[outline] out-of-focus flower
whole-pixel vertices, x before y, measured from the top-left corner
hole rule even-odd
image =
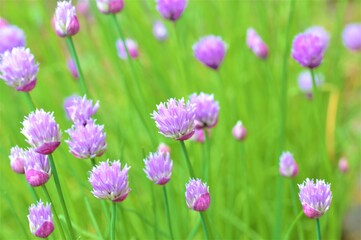
[[[49,163],[48,156],[34,152],[33,149],[30,149],[24,153],[25,160],[24,162],[25,176],[29,184],[34,187],[41,186],[45,184],[49,179],[51,175],[51,169]]]
[[[196,128],[214,128],[218,121],[219,110],[220,108],[218,102],[214,100],[214,98],[213,94],[206,94],[202,92],[198,95],[194,93],[190,97],[190,102],[195,105],[195,118]]]
[[[67,117],[72,120],[74,124],[79,124],[86,125],[87,123],[91,118],[97,111],[99,107],[99,101],[97,101],[93,106],[93,101],[86,98],[86,96],[81,97],[79,96],[71,96],[66,99],[64,103],[64,107]]]
[[[157,10],[163,18],[173,21],[175,21],[179,19],[186,7],[188,2],[186,1],[188,0],[156,0],[156,8]]]
[[[158,146],[157,151],[163,153],[170,153],[171,151],[170,147],[164,143],[160,143]]]
[[[344,45],[350,50],[353,51],[360,51],[361,49],[361,23],[351,23],[347,25],[346,25],[343,31],[342,36]]]
[[[130,57],[134,59],[138,57],[139,55],[138,45],[134,40],[127,38],[125,41]],[[120,39],[118,39],[116,43],[116,45],[118,52],[118,56],[122,59],[126,59],[129,57],[127,57],[128,55],[126,49],[122,40]]]
[[[172,172],[173,163],[170,158],[170,154],[168,153],[157,152],[155,153],[150,153],[146,159],[144,159],[145,166],[144,171],[149,179],[155,183],[156,184],[161,185],[165,185],[170,180]]]
[[[76,66],[76,65],[73,59],[72,58],[68,58],[67,62],[67,66],[70,72],[75,79],[77,79],[79,76]]]
[[[281,175],[287,177],[295,177],[298,173],[298,166],[291,153],[289,152],[283,152],[280,158],[279,166],[279,170]]]
[[[204,143],[205,141],[205,129],[195,129],[195,132],[191,139],[192,140],[200,143]]]
[[[92,14],[91,13],[89,0],[78,0],[77,5],[76,3],[76,8],[86,19],[90,20],[92,18]]]
[[[233,135],[235,139],[240,141],[244,140],[247,135],[247,131],[245,127],[244,126],[241,121],[237,121],[236,125],[233,127],[232,132]]]
[[[213,69],[217,70],[221,64],[225,56],[226,52],[226,45],[220,37],[211,35],[207,35],[209,36],[202,37],[197,43],[193,45],[193,49],[194,55],[200,62],[209,67]]]
[[[49,203],[48,203],[44,206],[43,202],[40,199],[37,204],[32,204],[29,208],[29,215],[27,216],[29,221],[29,225],[31,233],[37,237],[42,238],[46,238],[53,232],[54,228],[53,217],[51,211],[51,207]]]
[[[209,187],[199,179],[190,179],[190,180],[186,186],[186,191],[185,193],[186,201],[188,208],[201,212],[207,210],[209,207],[211,199],[210,196],[209,191]]]
[[[124,7],[124,0],[96,0],[96,4],[100,12],[101,12],[105,14],[115,14],[121,11]]]
[[[340,158],[340,159],[338,163],[338,167],[341,172],[344,173],[348,172],[349,168],[349,166],[347,158],[344,157]]]
[[[17,146],[14,147],[12,147],[10,151],[11,151],[9,156],[10,160],[10,165],[13,171],[17,173],[22,174],[25,172],[24,168],[25,156],[25,152],[27,151]]]
[[[5,19],[0,17],[0,28],[10,25],[8,23]]]
[[[320,38],[320,39],[323,43],[324,49],[325,47],[324,51],[326,50],[329,44],[330,37],[328,32],[321,26],[313,26],[306,29],[305,33],[309,33],[314,35]]]
[[[9,25],[5,22],[3,21],[1,22],[0,23],[0,54],[1,54],[7,51],[11,51],[13,48],[18,47],[25,47],[26,42],[25,40],[25,36],[24,31],[17,27],[18,26]]]
[[[301,91],[310,99],[312,99],[313,95],[313,87],[312,76],[310,72],[306,70],[301,72],[298,77],[298,85]],[[324,81],[324,75],[320,73],[315,73],[315,79],[316,87],[319,87],[323,85]]]
[[[164,24],[160,21],[155,21],[153,25],[153,34],[157,40],[158,39],[160,41],[164,41],[168,38],[168,34],[167,29]]]
[[[247,34],[246,41],[247,45],[253,52],[256,56],[262,59],[266,59],[268,56],[268,51],[269,51],[267,46],[262,39],[253,28],[248,28],[247,30]]]
[[[80,28],[78,19],[76,15],[76,11],[74,6],[68,1],[58,1],[54,16],[52,20],[52,24],[55,31],[58,36],[62,37],[66,37],[75,35],[78,32]]]

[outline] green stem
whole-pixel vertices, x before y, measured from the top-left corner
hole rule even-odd
[[[54,180],[59,198],[64,212],[66,221],[68,226],[71,237],[71,239],[76,239],[71,221],[69,215],[65,202],[62,191],[55,164],[52,154],[49,154],[49,160],[51,168],[54,178]]]
[[[36,107],[29,92],[26,92],[26,95],[29,105],[32,109],[34,112],[36,109]]]
[[[115,240],[115,229],[116,213],[116,203],[114,202],[112,202],[112,212],[111,223],[110,234],[110,238],[111,240]]]
[[[33,186],[32,188],[32,186],[28,184],[28,185],[33,196],[35,201],[38,201],[39,199],[39,198],[34,188]]]
[[[84,199],[85,205],[90,217],[90,219],[97,233],[99,239],[103,240],[105,238],[102,236],[102,232],[101,232],[97,222],[95,218],[91,207],[87,198],[85,196]]]
[[[72,40],[72,37],[68,36],[70,37],[66,37],[66,43],[70,52],[72,58],[75,62],[75,63],[79,77],[79,82],[82,93],[88,95],[87,92],[87,88],[85,82],[83,73],[80,66],[80,62],[77,55],[74,44]]]
[[[180,141],[181,146],[183,154],[185,158],[188,168],[190,175],[191,178],[194,178],[194,172],[191,164],[189,158],[188,153],[186,149],[186,147],[184,141]]]
[[[205,160],[203,164],[203,174],[205,181],[208,181],[209,170],[210,156],[210,138],[209,138],[207,129],[202,130],[204,131],[205,143],[203,145],[204,150]]]
[[[293,208],[293,210],[296,217],[298,212],[297,206],[296,191],[295,192],[293,181],[291,181],[289,186],[290,186],[291,196]],[[303,240],[304,238],[304,236],[300,225],[297,225],[297,229],[298,235],[300,240]]]
[[[171,224],[170,213],[169,209],[168,200],[166,189],[166,186],[165,185],[162,187],[163,191],[165,206],[166,217],[168,225],[170,235],[172,240],[174,239],[174,237]]]
[[[97,166],[96,165],[95,158],[91,158],[91,162],[93,167]]]
[[[285,236],[284,240],[288,240],[291,233],[294,227],[298,221],[299,221],[303,214],[303,210],[301,210],[295,219],[290,226]]]
[[[321,234],[320,225],[319,218],[317,218],[316,221],[316,228],[317,240],[321,240]]]
[[[311,67],[310,71],[312,79],[312,83],[313,97],[314,99],[318,97],[316,97],[317,93],[317,88],[315,74],[313,69]]]
[[[210,239],[209,238],[208,232],[207,230],[205,218],[203,214],[203,212],[200,212],[201,221],[203,230],[205,234],[206,238],[206,240]]]

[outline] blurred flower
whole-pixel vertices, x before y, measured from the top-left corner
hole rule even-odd
[[[300,89],[307,97],[311,99],[313,96],[312,91],[313,93],[313,89],[312,76],[310,72],[311,71],[305,70],[300,73],[298,77],[298,84]],[[323,74],[319,73],[315,73],[315,82],[317,87],[318,87],[322,86],[324,82],[324,78]]]
[[[105,139],[106,141],[106,135],[103,131],[104,127],[103,125],[96,125],[95,121],[89,120],[85,126],[80,124],[71,126],[73,127],[65,132],[69,133],[70,139],[65,142],[69,145],[70,151],[74,156],[81,159],[92,158],[98,157],[103,155],[106,150],[107,145]]]
[[[85,94],[83,97],[77,96],[71,96],[65,99],[64,103],[64,107],[67,117],[72,120],[74,124],[79,124],[86,125],[87,123],[91,118],[97,111],[99,107],[99,101],[97,101],[93,106],[93,101],[86,98]]]
[[[281,175],[287,177],[295,177],[298,173],[298,168],[297,164],[294,159],[291,153],[289,152],[283,152],[280,158],[279,166],[279,170]]]
[[[206,130],[202,129],[197,129],[196,127],[194,135],[191,138],[191,140],[201,143],[204,143],[205,141],[205,133],[204,131]]]
[[[347,158],[344,157],[340,158],[340,159],[338,163],[338,167],[341,172],[344,173],[348,172],[349,168],[349,166]]]
[[[305,33],[308,33],[316,36],[320,38],[320,39],[323,43],[322,44],[324,47],[324,51],[326,50],[329,44],[330,37],[328,32],[321,26],[313,26],[306,29]]]
[[[92,17],[90,6],[89,0],[78,0],[77,3],[76,8],[86,19],[90,20]]]
[[[211,201],[209,191],[209,187],[199,179],[190,179],[189,183],[187,184],[186,185],[186,194],[185,192],[186,201],[188,208],[192,209],[199,212],[204,211],[208,209]]]
[[[20,174],[22,174],[26,171],[24,170],[25,154],[26,150],[23,149],[17,146],[11,148],[9,157],[10,159],[10,165],[13,171]]]
[[[170,153],[171,151],[170,147],[164,143],[160,143],[158,146],[157,151],[163,153]]]
[[[101,199],[108,199],[114,202],[120,202],[126,199],[127,196],[130,191],[128,180],[128,170],[131,168],[126,165],[121,170],[121,164],[119,160],[111,162],[110,163],[108,159],[107,162],[102,162],[95,166],[90,173],[89,181],[93,188],[92,193],[96,198]]]
[[[237,121],[236,125],[233,127],[232,132],[233,135],[235,139],[240,141],[244,140],[247,135],[247,131],[245,127],[243,125],[241,121]]]
[[[207,35],[209,36],[202,37],[197,43],[193,45],[192,50],[193,48],[194,55],[200,62],[209,67],[216,70],[218,69],[224,58],[226,53],[226,45],[220,37],[211,35]]]
[[[156,0],[156,8],[160,15],[166,19],[173,21],[175,21],[181,16],[187,5],[187,0]]]
[[[307,178],[302,184],[298,184],[300,190],[299,195],[300,200],[302,204],[305,215],[309,218],[315,219],[321,217],[324,213],[328,211],[330,205],[332,200],[332,193],[330,190],[330,184],[326,184],[324,180],[316,180],[315,184],[314,181]]]
[[[124,7],[124,0],[96,0],[97,8],[98,6],[99,11],[105,14],[114,14],[120,12]]]
[[[78,19],[76,15],[76,11],[74,5],[73,7],[70,1],[58,1],[54,16],[52,20],[52,24],[55,31],[57,35],[61,37],[65,37],[72,36],[79,32],[79,28],[80,28]]]
[[[300,33],[294,38],[293,43],[292,52],[292,56],[298,63],[304,67],[314,68],[320,65],[323,59],[324,52],[326,48],[325,43],[317,36],[310,33]]]
[[[48,203],[44,206],[43,202],[40,199],[37,204],[32,204],[29,208],[29,215],[27,216],[29,221],[29,225],[31,233],[37,237],[42,238],[46,238],[53,232],[54,228],[53,217],[51,211],[51,207],[49,203]]]
[[[126,46],[128,50],[130,57],[134,59],[138,57],[139,55],[138,44],[133,40],[128,38],[126,39],[125,40]],[[120,39],[118,39],[116,43],[116,45],[118,52],[118,56],[122,59],[127,59],[128,54],[127,53],[126,49],[122,40]]]
[[[198,95],[194,93],[190,97],[190,102],[195,105],[195,120],[196,128],[214,128],[218,121],[219,110],[220,108],[218,102],[214,100],[214,95],[212,94],[206,94],[202,92]]]
[[[49,163],[48,156],[34,152],[34,150],[32,149],[27,150],[24,155],[25,157],[24,166],[25,172],[25,176],[29,184],[34,187],[41,186],[45,184],[49,179],[51,175],[51,169]]]
[[[247,45],[253,52],[256,56],[260,58],[265,59],[268,57],[268,48],[267,46],[262,39],[253,28],[248,28],[247,30],[247,34],[246,41]]]
[[[4,27],[9,25],[7,21],[3,18],[0,17],[0,28]]]
[[[195,106],[189,102],[185,104],[183,98],[178,101],[174,99],[169,99],[167,103],[160,103],[157,107],[158,112],[154,111],[152,117],[155,121],[160,133],[166,137],[171,138],[178,140],[186,140],[190,138],[194,134],[195,122]]]
[[[0,54],[1,54],[7,51],[11,51],[13,48],[18,47],[24,47],[25,45],[25,36],[24,31],[17,27],[18,26],[9,25],[2,19],[3,20],[0,24]]]
[[[67,62],[67,66],[73,77],[76,79],[79,77],[75,62],[74,61],[72,58],[68,58]]]
[[[59,129],[59,125],[56,123],[52,113],[45,112],[43,109],[37,110],[29,114],[22,123],[23,125],[21,132],[26,138],[26,141],[33,147],[35,152],[42,154],[50,154],[60,145],[61,139],[61,133]]]
[[[342,36],[344,45],[350,50],[353,51],[360,51],[361,49],[361,23],[351,23],[347,25],[346,25],[343,31]]]
[[[158,39],[159,41],[163,41],[167,39],[168,35],[167,29],[164,24],[160,21],[155,21],[153,25],[153,34],[157,40]]]
[[[22,47],[16,47],[10,51],[6,51],[2,56],[2,61],[0,61],[0,78],[4,80],[6,84],[14,88],[18,91],[29,92],[35,87],[37,79],[38,68],[39,64],[34,62],[34,56],[30,52],[30,50]]]
[[[155,183],[156,184],[161,185],[165,185],[170,180],[172,172],[173,163],[170,158],[170,154],[168,153],[157,152],[155,153],[150,153],[146,159],[144,159],[145,166],[144,171],[149,179]]]

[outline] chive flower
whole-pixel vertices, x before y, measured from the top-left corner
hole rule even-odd
[[[201,183],[203,182],[199,179],[190,179],[190,180],[186,185],[186,191],[185,193],[186,201],[188,208],[201,212],[207,210],[209,207],[211,199],[210,196],[209,192],[209,188],[206,183]]]
[[[190,96],[190,102],[195,105],[195,120],[196,128],[200,129],[201,128],[214,128],[218,121],[219,111],[220,107],[218,102],[214,100],[214,95],[212,94],[206,94],[202,92],[198,95],[195,93]]]
[[[196,127],[194,135],[192,136],[191,140],[201,143],[204,143],[205,141],[205,129],[197,129]]]
[[[124,0],[96,0],[96,4],[100,12],[101,12],[105,14],[115,14],[121,11],[124,7]]]
[[[353,51],[361,51],[361,23],[351,23],[347,25],[346,25],[342,33],[343,44],[350,50]]]
[[[298,76],[298,85],[300,90],[310,99],[312,99],[313,95],[313,87],[312,76],[310,72],[310,71],[305,70],[307,71],[302,71]],[[324,75],[320,73],[315,73],[315,79],[316,87],[320,87],[323,85],[324,81]]]
[[[338,163],[338,169],[341,171],[339,172],[346,173],[349,171],[349,166],[347,158],[343,157],[341,158],[340,159]]]
[[[29,208],[29,215],[27,216],[29,221],[29,225],[31,233],[37,237],[42,238],[46,238],[53,232],[54,228],[53,217],[51,211],[51,205],[48,203],[44,204],[40,199],[36,204],[32,204]]]
[[[25,176],[28,182],[31,186],[36,187],[44,185],[49,179],[51,175],[51,169],[49,163],[48,156],[34,152],[33,149],[29,149],[29,150],[25,152],[24,157],[25,161],[24,162]]]
[[[316,36],[320,38],[320,39],[323,43],[322,44],[324,47],[324,51],[326,50],[329,44],[330,38],[329,34],[326,30],[326,29],[321,26],[312,26],[308,28],[307,28],[305,32]]]
[[[164,143],[160,143],[158,146],[157,151],[161,153],[170,153],[171,151],[170,147]]]
[[[218,69],[222,62],[225,56],[227,48],[225,43],[224,42],[220,37],[212,35],[207,35],[209,36],[202,37],[198,42],[194,44],[192,48],[194,53],[195,58],[200,61],[204,65],[216,70]]]
[[[164,18],[169,20],[174,21],[178,20],[181,16],[187,5],[188,1],[186,0],[156,0],[156,8],[160,15]]]
[[[232,134],[235,139],[239,141],[243,141],[246,137],[247,135],[247,131],[245,127],[244,126],[241,121],[237,121],[236,125],[234,126],[232,130]]]
[[[268,51],[269,51],[267,46],[262,39],[258,34],[253,28],[248,28],[247,31],[246,41],[247,45],[258,58],[265,59],[268,57]]]
[[[157,152],[155,153],[150,153],[144,161],[145,166],[144,171],[145,172],[148,179],[159,185],[164,185],[169,182],[172,172],[173,163],[170,158],[170,154],[168,153]]]
[[[153,34],[156,39],[160,41],[164,41],[168,38],[168,34],[166,26],[160,21],[155,21],[153,25]]]
[[[23,30],[18,27],[13,25],[9,25],[4,23],[5,20],[3,20],[3,23],[0,23],[0,54],[2,54],[6,52],[7,51],[11,51],[13,48],[18,47],[25,47],[26,42],[25,37]]]
[[[52,20],[52,25],[56,33],[59,37],[67,37],[75,35],[79,30],[80,28],[78,19],[76,15],[76,11],[75,8],[70,1],[58,1],[54,16]]]
[[[138,57],[139,55],[138,44],[132,39],[127,38],[125,41],[126,46],[128,49],[130,57],[134,59]],[[118,56],[122,59],[127,59],[128,57],[128,56],[124,43],[121,39],[118,39],[116,43],[116,47],[118,52]]]
[[[11,148],[9,157],[10,159],[10,165],[13,171],[20,174],[24,174],[25,170],[24,171],[25,153],[27,151],[17,146]]]
[[[79,124],[86,125],[88,121],[90,121],[91,117],[96,113],[99,107],[99,101],[97,101],[93,106],[93,101],[89,99],[87,99],[85,95],[82,97],[78,96],[74,95],[76,96],[71,96],[65,99],[64,103],[64,107],[67,117],[75,124]]]
[[[283,152],[280,158],[279,166],[279,170],[281,175],[287,177],[293,177],[297,176],[298,172],[298,166],[296,162],[293,157],[293,155],[289,152]]]

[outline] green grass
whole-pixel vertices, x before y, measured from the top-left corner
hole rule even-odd
[[[323,63],[316,71],[324,74],[327,84],[318,92],[320,117],[319,129],[313,112],[314,102],[307,100],[297,87],[297,75],[303,69],[287,54],[287,62],[283,57],[286,50],[286,29],[288,22],[289,1],[246,1],[190,0],[184,14],[176,24],[165,22],[170,35],[166,42],[160,43],[152,36],[152,21],[161,17],[155,10],[155,1],[125,1],[126,7],[117,17],[126,36],[136,39],[140,48],[140,57],[135,62],[135,74],[140,84],[143,101],[139,97],[129,64],[118,58],[115,46],[117,35],[115,27],[110,17],[99,13],[93,4],[93,21],[87,21],[79,15],[81,30],[73,39],[91,98],[100,101],[100,108],[95,117],[98,123],[105,126],[108,148],[105,154],[95,161],[119,159],[131,166],[129,173],[131,192],[125,201],[117,204],[116,239],[169,239],[162,189],[149,182],[143,171],[143,155],[156,149],[127,94],[134,96],[148,127],[158,142],[166,142],[171,148],[171,157],[174,162],[172,180],[166,185],[174,234],[177,239],[204,239],[199,214],[188,209],[185,202],[185,184],[189,179],[189,173],[178,142],[160,135],[150,115],[159,103],[171,98],[186,98],[194,92],[214,93],[221,107],[218,125],[212,130],[208,181],[212,202],[206,213],[214,237],[218,239],[272,239],[274,229],[279,156],[283,150],[291,151],[299,165],[300,173],[294,180],[283,179],[280,234],[282,238],[288,233],[288,228],[298,216],[294,213],[289,185],[300,183],[306,178],[324,179],[331,184],[333,199],[330,209],[320,220],[323,239],[340,239],[345,211],[355,200],[356,177],[360,175],[361,139],[359,121],[361,117],[360,104],[360,74],[361,54],[351,54],[341,43],[342,26],[349,22],[360,22],[361,1],[296,1],[289,32],[291,39],[298,33],[315,24],[324,26],[331,33],[331,41]],[[40,64],[37,85],[31,94],[36,106],[47,111],[52,111],[63,132],[63,140],[69,139],[65,131],[72,124],[66,119],[63,104],[64,98],[80,91],[77,82],[73,80],[65,65],[68,54],[65,41],[55,34],[50,23],[56,5],[55,1],[5,1],[0,15],[26,32],[28,46]],[[35,201],[23,176],[12,172],[9,163],[10,148],[16,145],[28,147],[20,131],[24,117],[31,111],[24,93],[18,92],[1,83],[0,92],[0,226],[0,239],[32,239],[27,220],[28,208]],[[105,207],[90,193],[91,187],[87,180],[91,166],[90,160],[80,160],[69,154],[67,144],[63,141],[53,155],[67,204],[77,235],[84,239],[99,238],[93,215],[104,238],[110,239],[110,202],[105,202]],[[198,39],[207,34],[220,35],[228,45],[228,52],[218,74],[195,61],[191,48]],[[257,59],[245,45],[246,28],[253,26],[269,46],[270,52],[267,62]],[[283,149],[280,149],[280,105],[283,62],[287,63],[286,119]],[[187,140],[186,145],[196,176],[203,178],[203,145]],[[231,129],[240,118],[250,134],[243,143],[236,142],[231,135]],[[316,238],[314,221],[302,216],[296,224],[300,225],[305,239]],[[65,219],[55,188],[54,179],[49,180],[47,187],[66,230]],[[340,156],[346,156],[350,164],[350,170],[345,176],[338,172],[337,163]],[[328,114],[330,99],[338,96],[336,105],[331,105],[337,114],[334,118]],[[334,133],[325,126],[333,121],[336,125]],[[45,201],[45,195],[41,188],[36,188],[37,194]],[[297,239],[297,227],[290,234],[288,239]],[[50,239],[60,238],[59,228],[55,230]],[[302,209],[297,196],[298,212]],[[124,83],[131,85],[129,93]],[[145,2],[149,10],[146,15]]]

